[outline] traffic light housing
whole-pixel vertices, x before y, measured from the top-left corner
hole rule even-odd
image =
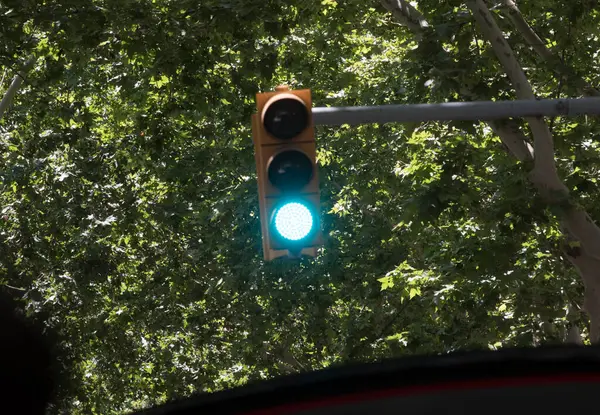
[[[312,115],[312,103],[310,90],[299,90],[291,91],[284,87],[277,87],[275,92],[261,93],[256,95],[257,113],[252,116],[252,125],[257,171],[260,215],[262,231],[264,259],[269,260],[286,255],[294,257],[305,255],[316,256],[316,246],[322,244],[322,238],[320,222],[320,202],[316,158],[316,148]]]

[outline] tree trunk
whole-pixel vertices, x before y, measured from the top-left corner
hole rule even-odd
[[[590,338],[594,343],[600,339],[600,230],[585,211],[581,210],[569,200],[569,191],[558,175],[555,164],[553,138],[548,126],[540,116],[527,118],[534,144],[532,149],[525,135],[514,121],[490,122],[490,126],[510,152],[520,161],[533,160],[534,166],[529,178],[548,203],[561,205],[564,213],[561,222],[564,234],[571,242],[579,245],[581,249],[569,249],[570,244],[565,245],[564,253],[580,274],[585,285],[584,308],[590,318]],[[469,0],[467,4],[486,39],[490,44],[512,83],[519,99],[535,99],[532,87],[514,54],[484,2],[480,0]],[[427,24],[422,14],[408,3],[403,1],[381,0],[382,5],[421,39],[423,35],[422,30]],[[477,95],[473,90],[467,90],[470,99]]]
[[[11,104],[22,83],[24,78],[24,74],[28,72],[32,68],[34,64],[36,59],[31,56],[25,64],[22,70],[15,75],[12,82],[0,102],[0,120],[8,108]]]
[[[591,219],[588,214],[569,201],[569,191],[559,177],[556,169],[554,156],[553,137],[545,121],[541,117],[527,118],[534,140],[534,166],[530,179],[548,203],[561,205],[564,211],[561,224],[568,237],[580,245],[581,249],[574,251],[564,251],[569,259],[575,266],[581,276],[585,286],[584,307],[590,318],[590,337],[593,342],[599,341],[600,330],[600,229]],[[533,90],[513,52],[483,0],[469,0],[467,3],[484,36],[490,43],[496,55],[510,79],[519,99],[536,99]]]

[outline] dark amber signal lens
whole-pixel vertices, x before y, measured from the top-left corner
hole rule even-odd
[[[272,185],[282,191],[299,191],[309,183],[313,176],[313,164],[309,157],[303,152],[296,150],[288,150],[279,153],[272,159],[268,166],[268,178]]]

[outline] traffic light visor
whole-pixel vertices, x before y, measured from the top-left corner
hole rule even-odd
[[[303,152],[298,150],[287,150],[276,154],[269,163],[267,168],[268,178],[272,185],[282,191],[296,191],[300,190],[308,184],[313,176],[313,163],[309,157]]]
[[[308,127],[309,121],[309,110],[301,99],[291,94],[280,94],[271,99],[265,106],[262,116],[262,121],[267,132],[277,139],[288,140],[297,136]]]
[[[279,237],[289,242],[300,242],[313,233],[316,226],[316,222],[314,214],[306,204],[300,201],[290,201],[280,205],[273,213],[272,226]]]

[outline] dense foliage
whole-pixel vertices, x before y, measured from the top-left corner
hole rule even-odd
[[[318,128],[318,139],[325,245],[316,259],[263,263],[250,120],[256,93],[286,82],[293,88],[311,88],[316,106],[458,101],[464,84],[487,99],[514,99],[511,86],[467,10],[460,2],[424,0],[417,5],[430,22],[426,37],[419,39],[375,1],[204,0],[4,0],[0,2],[0,61],[4,92],[15,73],[31,55],[37,58],[10,110],[0,122],[0,280],[6,291],[19,298],[30,315],[61,335],[61,363],[67,368],[57,412],[115,414],[201,391],[213,391],[257,380],[349,362],[411,354],[560,342],[571,325],[579,325],[586,336],[581,280],[560,253],[561,236],[554,210],[544,204],[528,181],[526,163],[516,163],[485,124],[462,122]],[[599,85],[600,14],[589,2],[529,1],[518,3],[524,15],[557,56],[593,85]],[[598,122],[593,117],[551,119],[561,176],[593,218],[600,218],[598,191]],[[534,54],[507,20],[494,11],[539,97],[577,96],[577,89]]]

